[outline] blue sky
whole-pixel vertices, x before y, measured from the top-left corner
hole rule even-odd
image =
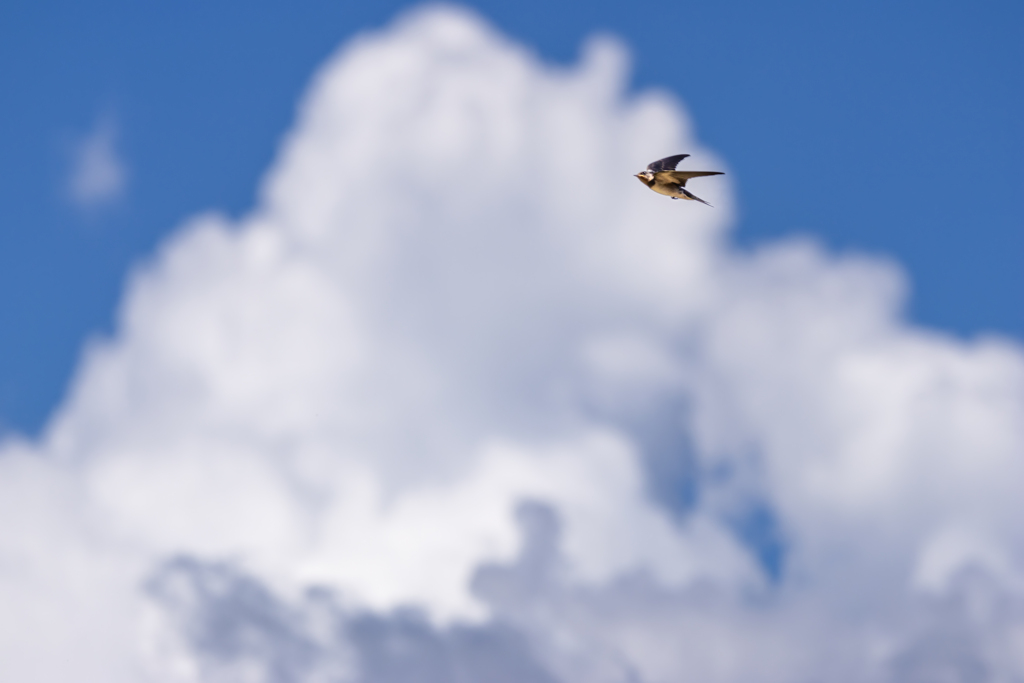
[[[1024,679],[1019,637],[1024,629],[1024,356],[1019,315],[1020,82],[1019,10],[871,5],[824,11],[817,5],[677,5],[668,19],[602,6],[489,8],[302,5],[126,5],[3,9],[3,88],[17,106],[4,108],[1,412],[5,429],[0,457],[0,680],[246,680],[398,683],[458,676],[516,683],[746,682]],[[656,157],[685,150],[688,167],[728,171],[692,184],[715,208],[658,197],[629,176]]]
[[[632,88],[664,87],[686,103],[700,139],[726,160],[737,184],[739,219],[732,235],[743,246],[790,233],[812,234],[832,248],[886,254],[904,264],[912,281],[910,320],[968,337],[987,331],[1024,337],[1024,268],[1024,5],[1018,2],[962,3],[675,2],[664,15],[626,3],[470,2],[502,31],[556,63],[574,63],[585,38],[598,31],[619,36],[633,53]],[[220,209],[234,216],[246,211],[314,69],[341,43],[358,32],[385,25],[408,2],[205,3],[190,1],[171,3],[103,2],[5,2],[0,12],[0,83],[6,104],[0,111],[0,227],[0,426],[35,433],[60,399],[87,337],[109,332],[126,275],[183,219],[201,210]],[[104,125],[111,129],[124,174],[123,191],[94,206],[76,206],[67,189],[75,146]]]

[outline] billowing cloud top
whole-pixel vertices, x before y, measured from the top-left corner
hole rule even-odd
[[[892,265],[864,257],[833,258],[807,242],[789,242],[743,256],[728,249],[729,177],[694,181],[717,209],[658,198],[629,177],[653,159],[686,150],[693,168],[727,169],[694,142],[681,107],[663,94],[626,95],[624,51],[611,41],[592,41],[577,68],[550,68],[461,9],[419,11],[342,49],[318,74],[250,215],[235,223],[216,215],[201,216],[179,230],[129,282],[115,337],[89,346],[67,398],[39,442],[7,441],[0,453],[0,676],[3,680],[464,681],[1016,680],[1024,675],[1024,530],[1017,519],[1024,490],[1024,354],[1010,342],[993,339],[965,344],[907,326],[899,317],[903,283]]]

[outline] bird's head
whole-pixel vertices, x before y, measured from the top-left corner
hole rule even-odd
[[[636,177],[646,184],[650,184],[654,179],[654,175],[650,170],[646,170],[636,174],[634,177]]]

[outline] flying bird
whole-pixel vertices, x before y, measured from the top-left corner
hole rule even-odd
[[[676,199],[695,200],[710,206],[710,204],[685,189],[686,180],[696,177],[718,175],[724,174],[720,172],[700,171],[679,171],[675,170],[678,163],[690,155],[684,154],[678,154],[650,163],[646,170],[634,175],[649,188],[658,193]]]

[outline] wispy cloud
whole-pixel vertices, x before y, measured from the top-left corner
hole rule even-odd
[[[115,120],[107,115],[98,119],[93,128],[88,134],[76,142],[72,150],[66,188],[69,199],[80,209],[92,209],[113,203],[122,197],[127,187],[128,175],[127,166],[118,149],[118,130]]]

